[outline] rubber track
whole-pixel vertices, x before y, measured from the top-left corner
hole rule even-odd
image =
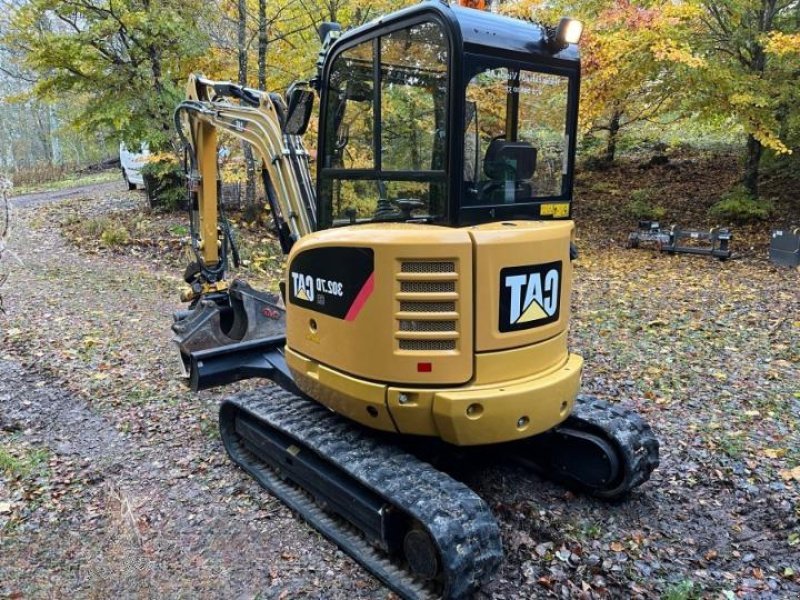
[[[562,426],[602,430],[621,452],[626,473],[623,488],[617,489],[611,497],[621,497],[648,480],[652,472],[659,464],[659,443],[651,428],[638,413],[618,405],[607,402],[591,396],[578,395],[572,413]],[[602,492],[596,495],[604,496]]]
[[[315,403],[288,392],[272,387],[241,393],[225,401],[220,408],[220,427],[223,441],[232,459],[250,473],[263,485],[364,566],[396,593],[406,599],[429,598],[435,595],[409,573],[396,566],[380,551],[368,544],[356,530],[342,519],[323,512],[296,486],[286,483],[242,447],[232,427],[236,409],[247,412],[294,439],[319,455],[419,521],[427,530],[438,547],[443,574],[442,598],[469,598],[481,584],[489,580],[503,559],[498,525],[485,502],[468,487],[397,447]]]

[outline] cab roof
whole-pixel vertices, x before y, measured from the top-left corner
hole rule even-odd
[[[381,35],[383,29],[393,29],[396,25],[433,15],[438,16],[440,21],[449,26],[451,38],[456,42],[460,39],[463,46],[463,51],[494,55],[525,55],[539,59],[579,62],[579,51],[577,45],[571,44],[559,52],[552,52],[548,46],[544,29],[542,25],[487,12],[458,6],[451,6],[442,0],[430,0],[378,18],[364,25],[344,33],[335,45],[344,44],[356,38],[373,37],[369,34]]]

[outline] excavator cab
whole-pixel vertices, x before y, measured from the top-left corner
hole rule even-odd
[[[555,42],[556,31],[473,10],[441,7],[437,2],[406,10],[342,36],[331,49],[322,72],[318,177],[320,228],[376,222],[411,222],[459,226],[514,219],[568,218],[571,198],[580,65],[576,46]]]

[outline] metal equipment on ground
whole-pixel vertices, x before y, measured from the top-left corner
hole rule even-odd
[[[575,226],[570,218],[575,165],[580,65],[577,46],[580,24],[565,18],[553,29],[436,1],[402,10],[346,33],[327,25],[315,79],[292,87],[285,97],[193,76],[175,118],[188,150],[192,240],[197,259],[186,271],[188,310],[176,312],[174,328],[182,365],[193,389],[209,388],[247,377],[265,377],[279,384],[226,399],[220,410],[221,438],[233,460],[402,597],[468,598],[497,570],[502,554],[499,528],[487,504],[475,492],[432,464],[459,460],[473,452],[498,461],[519,463],[536,473],[603,498],[620,498],[646,481],[658,463],[658,441],[641,416],[579,393],[582,358],[567,349]],[[232,231],[219,212],[216,137],[219,128],[249,142],[259,156],[276,235],[288,257],[279,297],[228,279],[229,262],[238,260]],[[302,141],[316,94],[320,102],[315,183]]]
[[[770,244],[769,255],[771,261],[781,266],[796,267],[800,266],[800,228],[788,228],[784,229],[776,229],[772,231]]]
[[[674,225],[667,229],[662,229],[658,221],[641,220],[637,230],[629,234],[626,246],[628,248],[637,248],[643,243],[653,243],[658,250],[672,254],[681,253],[703,255],[715,257],[721,260],[728,260],[731,256],[730,243],[733,237],[732,230],[725,228],[713,228],[707,231],[692,229],[684,229]]]

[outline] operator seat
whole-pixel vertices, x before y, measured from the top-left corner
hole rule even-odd
[[[531,180],[535,171],[537,156],[537,150],[529,142],[521,141],[507,141],[501,137],[491,141],[484,157],[484,172],[489,180],[484,183],[482,194],[485,200],[491,199],[491,203],[518,202],[527,202],[534,195]],[[509,199],[507,189],[513,194],[513,198]]]

